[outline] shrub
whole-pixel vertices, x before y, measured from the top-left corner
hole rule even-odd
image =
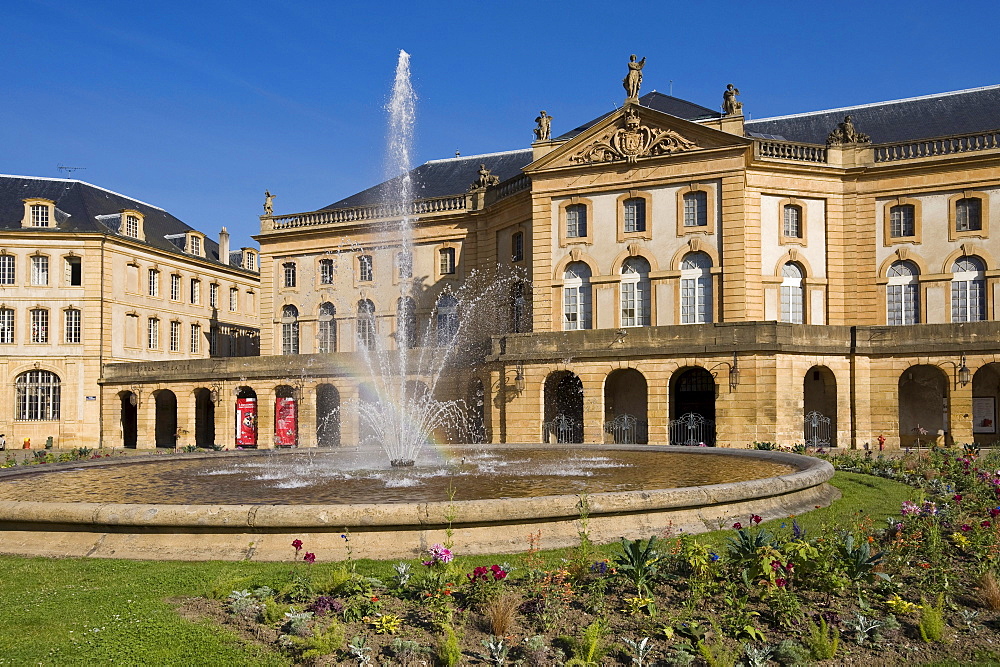
[[[826,660],[831,659],[836,655],[839,642],[839,631],[834,627],[828,627],[826,619],[821,617],[818,625],[815,621],[809,623],[806,633],[803,637],[803,641],[813,659],[818,660]]]
[[[658,563],[661,557],[656,548],[657,537],[652,536],[647,540],[638,539],[634,540],[621,539],[620,550],[614,559],[617,567],[617,573],[626,578],[636,587],[637,592],[641,597],[650,594],[650,585],[658,575]]]
[[[772,659],[783,666],[787,666],[800,665],[809,662],[812,656],[810,651],[799,643],[793,640],[785,639],[776,646],[772,655]]]
[[[935,604],[931,605],[922,599],[923,604],[918,629],[923,642],[930,643],[942,641],[944,635],[943,594],[938,594]]]
[[[415,641],[395,638],[390,646],[390,650],[393,656],[400,665],[406,666],[420,661],[422,656],[430,653],[430,649],[422,645]]]
[[[332,654],[344,648],[345,640],[344,627],[335,620],[325,628],[316,631],[310,637],[289,637],[289,646],[301,653],[301,658],[306,661],[311,661],[324,656]]]
[[[461,663],[462,653],[458,636],[451,625],[446,624],[442,627],[443,635],[438,644],[436,655],[438,662],[446,667],[453,667]]]
[[[568,638],[567,643],[573,658],[565,663],[566,667],[576,666],[581,667],[600,665],[602,659],[607,652],[607,646],[604,640],[607,633],[607,624],[603,621],[597,620],[586,627],[579,639]]]

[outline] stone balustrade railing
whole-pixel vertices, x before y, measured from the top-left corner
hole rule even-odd
[[[874,158],[876,163],[880,163],[919,158],[938,156],[1000,148],[1000,129],[985,132],[934,138],[916,141],[881,144],[874,146]]]
[[[530,178],[524,174],[521,174],[502,182],[495,187],[487,189],[485,203],[488,205],[512,195],[530,188],[531,182]]]
[[[467,206],[465,194],[444,197],[416,200],[408,204],[380,204],[318,211],[305,213],[277,216],[262,219],[262,223],[270,222],[270,229],[289,229],[310,226],[359,222],[388,218],[465,210]],[[266,228],[262,224],[262,230]]]
[[[818,163],[828,163],[828,154],[825,146],[776,140],[754,140],[755,158],[771,158]]]

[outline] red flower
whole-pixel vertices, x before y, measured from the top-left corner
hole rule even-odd
[[[953,500],[956,502],[961,502],[963,498],[962,494],[957,494],[953,496]]]
[[[988,528],[991,526],[991,522],[988,520],[983,520],[980,525],[984,528]]]
[[[303,545],[303,542],[299,539],[295,539],[291,544],[295,550],[297,552],[302,549]]]
[[[989,511],[990,516],[995,518],[999,516],[1000,516],[1000,508],[991,508]]]
[[[371,599],[372,602],[378,602],[379,598],[376,596],[372,596]]]
[[[309,552],[307,552],[304,556],[303,558],[304,562],[311,564],[315,562],[316,558],[316,554]]]
[[[787,583],[787,580],[783,578],[777,578],[775,581],[776,586],[780,587],[784,587]]]
[[[782,567],[780,562],[776,560],[772,560],[770,564],[771,568],[776,571]]]
[[[759,515],[753,514],[751,516],[751,520],[755,525],[759,524],[762,520],[762,519]]]
[[[963,532],[967,532],[971,530],[973,528],[968,524],[963,524],[959,527]]]
[[[737,530],[738,530],[742,529],[742,525],[740,522],[736,522],[733,524],[733,528]]]

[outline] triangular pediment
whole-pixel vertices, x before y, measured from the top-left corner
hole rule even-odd
[[[628,104],[523,169],[527,172],[580,165],[619,164],[636,164],[648,160],[695,151],[749,145],[751,140],[711,128],[636,104]]]

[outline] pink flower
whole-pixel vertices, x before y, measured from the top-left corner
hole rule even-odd
[[[295,539],[291,544],[297,553],[298,551],[302,549],[303,545],[303,542],[299,539]]]
[[[963,532],[967,532],[971,530],[973,528],[968,524],[963,524],[959,527]]]
[[[772,560],[770,564],[771,568],[776,571],[780,569],[782,566],[780,562],[776,560]]]
[[[304,562],[311,564],[315,562],[316,558],[316,554],[309,552],[307,552],[304,556],[303,558]]]

